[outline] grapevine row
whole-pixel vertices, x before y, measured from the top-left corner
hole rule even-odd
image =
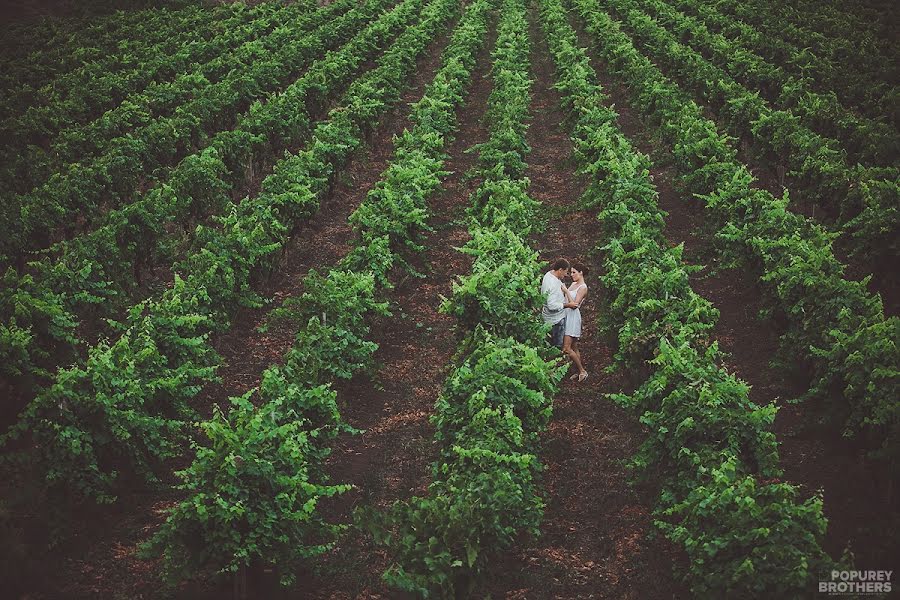
[[[889,115],[894,127],[900,127],[900,113],[897,109],[897,100],[900,95],[896,74],[890,71],[895,68],[891,62],[877,57],[866,51],[859,52],[846,37],[846,31],[842,34],[843,39],[827,37],[783,18],[776,17],[768,10],[761,9],[759,5],[749,7],[746,2],[728,0],[717,5],[720,10],[758,28],[761,34],[789,43],[801,52],[803,63],[809,62],[814,65],[825,64],[840,71],[840,78],[846,77],[854,91],[880,106],[882,110],[870,116]]]
[[[408,27],[378,62],[378,67],[353,83],[338,108],[332,109],[327,120],[317,126],[307,150],[281,159],[273,174],[265,179],[259,196],[228,206],[215,227],[198,227],[199,248],[177,266],[174,284],[157,300],[144,301],[130,310],[119,337],[112,345],[103,341],[89,350],[86,365],[58,371],[54,384],[41,393],[24,411],[17,426],[3,438],[7,443],[26,434],[32,441],[30,456],[52,490],[64,490],[69,497],[112,501],[119,464],[127,466],[129,472],[152,481],[160,461],[178,453],[178,434],[185,427],[181,417],[192,415],[187,403],[205,383],[214,379],[218,357],[210,344],[210,335],[228,329],[230,316],[239,306],[259,304],[251,282],[273,267],[290,233],[317,211],[320,199],[329,192],[337,171],[361,143],[362,131],[376,123],[377,119],[396,98],[398,89],[416,63],[414,59],[443,20],[445,4],[437,1],[424,8],[419,24]],[[377,19],[370,27],[391,30],[408,23],[423,0],[407,0]]]
[[[485,572],[496,552],[510,545],[520,532],[536,532],[544,511],[535,479],[540,467],[533,450],[551,414],[550,399],[563,372],[555,362],[544,358],[554,353],[544,344],[546,330],[533,315],[542,302],[534,283],[540,277],[536,254],[522,240],[535,216],[535,202],[527,197],[524,156],[528,150],[524,135],[530,99],[529,46],[524,4],[519,0],[503,1],[492,72],[494,84],[485,118],[491,138],[479,147],[477,175],[484,180],[473,196],[469,213],[472,238],[461,250],[475,257],[471,275],[461,278],[440,310],[457,317],[463,334],[456,366],[447,379],[432,418],[441,450],[428,496],[395,503],[373,528],[377,542],[390,546],[396,562],[384,575],[389,584],[425,597],[460,598],[472,592],[478,576]]]
[[[239,571],[258,561],[275,567],[284,586],[295,580],[292,569],[299,559],[320,555],[331,547],[336,533],[345,526],[327,523],[317,511],[319,500],[350,489],[348,485],[327,485],[323,465],[330,451],[326,444],[342,431],[354,431],[341,421],[331,383],[362,371],[371,371],[376,344],[368,340],[370,333],[368,322],[374,315],[388,316],[387,304],[376,300],[379,277],[369,269],[383,267],[378,263],[347,267],[356,260],[349,258],[323,276],[312,270],[304,279],[304,294],[286,302],[269,316],[269,320],[291,321],[297,328],[295,341],[282,366],[271,366],[263,372],[260,387],[232,400],[232,407],[227,415],[217,409],[212,419],[201,425],[211,444],[197,447],[197,455],[190,467],[179,474],[190,495],[170,511],[167,521],[146,547],[148,553],[164,555],[167,578],[177,580],[204,570]],[[474,4],[463,17],[445,53],[444,66],[430,88],[446,84],[446,77],[454,67],[459,45],[470,34],[474,21],[484,18],[484,5]],[[456,0],[443,0],[434,7],[446,20],[460,8]],[[393,197],[378,196],[373,190],[365,201],[387,208]],[[354,246],[363,247],[376,233],[359,226],[361,235]],[[234,536],[234,512],[245,515],[240,535]],[[428,110],[425,98],[413,106],[413,114],[424,115]],[[364,131],[350,126],[342,132],[359,140]],[[381,184],[390,187],[391,176],[399,167],[391,165]],[[420,43],[426,43],[435,30],[421,30]],[[392,81],[396,95],[405,84],[402,77]],[[407,156],[398,145],[397,157]]]
[[[776,5],[772,14],[781,20],[796,26],[798,30],[807,32],[812,43],[824,42],[832,45],[835,51],[845,57],[858,56],[871,60],[876,73],[880,71],[888,78],[896,79],[897,65],[892,62],[897,56],[894,34],[889,28],[896,28],[896,21],[892,22],[887,10],[883,9],[872,11],[867,10],[857,2],[851,11],[845,6],[837,7],[825,2],[815,1]],[[762,6],[757,2],[750,2],[758,8]]]
[[[165,228],[167,223],[182,223],[185,232],[210,215],[219,213],[229,200],[228,190],[253,174],[246,168],[305,138],[311,127],[313,113],[321,109],[328,97],[354,74],[366,56],[396,31],[377,26],[365,30],[339,50],[314,63],[305,75],[264,104],[256,103],[240,118],[236,129],[218,133],[204,150],[185,157],[175,168],[168,183],[151,189],[142,199],[106,214],[100,228],[56,245],[21,273],[7,272],[0,307],[4,325],[0,326],[0,349],[7,357],[5,371],[8,376],[27,379],[20,387],[30,387],[30,379],[71,356],[79,341],[75,336],[77,316],[94,307],[102,316],[110,314],[137,293],[144,271],[158,260],[176,251],[173,232]],[[345,13],[305,38],[303,55],[308,58],[297,63],[300,69],[326,45],[337,45],[353,34],[385,1],[378,0]],[[351,0],[332,3],[335,11],[351,4]],[[196,238],[183,243],[200,243]]]
[[[107,151],[84,164],[74,163],[28,194],[16,196],[3,209],[5,241],[0,249],[9,256],[21,255],[24,250],[45,247],[56,228],[67,221],[74,230],[73,216],[77,211],[87,223],[82,228],[88,227],[96,217],[102,215],[104,206],[114,208],[129,201],[149,170],[169,165],[190,153],[193,148],[203,145],[209,131],[225,124],[225,118],[231,119],[253,100],[284,83],[295,70],[295,64],[305,62],[337,41],[320,37],[327,23],[318,30],[298,37],[292,37],[290,30],[282,30],[276,38],[287,38],[266,60],[251,61],[246,71],[238,69],[229,73],[222,81],[203,89],[199,95],[181,106],[171,116],[156,120],[113,141]],[[313,22],[332,15],[333,9],[325,8],[313,17]]]
[[[683,246],[670,247],[663,234],[665,213],[659,209],[648,157],[634,150],[616,126],[617,114],[607,106],[585,51],[579,46],[559,0],[541,0],[541,13],[544,30],[557,68],[557,77],[565,108],[573,117],[573,140],[579,168],[591,178],[583,202],[600,208],[606,299],[602,327],[618,340],[617,365],[647,377],[632,395],[613,395],[616,401],[636,411],[651,433],[633,460],[641,475],[663,472],[657,524],[671,540],[683,547],[690,560],[689,572],[682,574],[697,597],[799,597],[832,565],[821,547],[825,524],[820,496],[801,501],[796,486],[774,480],[782,475],[778,465],[777,442],[770,430],[776,407],[760,407],[749,401],[748,386],[725,371],[717,344],[708,340],[719,312],[689,287],[690,268],[682,262]]]
[[[835,95],[833,99],[825,98],[826,102],[833,105],[839,100],[874,119],[884,119],[887,114],[887,122],[896,128],[900,122],[894,101],[900,94],[900,90],[883,82],[872,82],[861,69],[855,67],[851,61],[831,62],[803,47],[799,48],[770,35],[766,35],[750,25],[694,0],[673,0],[673,5],[679,9],[700,18],[709,28],[729,37],[793,74],[807,85],[816,87],[826,96]]]
[[[900,138],[895,128],[885,123],[858,116],[842,106],[833,94],[820,94],[812,91],[806,79],[791,77],[781,67],[772,65],[737,42],[710,32],[707,27],[696,19],[679,12],[661,0],[642,0],[636,5],[666,28],[685,39],[712,62],[751,89],[759,89],[764,97],[778,107],[796,115],[805,126],[834,141],[827,141],[837,149],[846,148],[849,161],[888,166],[896,162],[900,149]]]
[[[346,267],[358,271],[364,268],[372,274],[377,284],[386,288],[390,286],[388,275],[396,266],[416,275],[415,269],[403,256],[422,252],[421,234],[429,231],[427,198],[440,187],[444,175],[445,148],[449,138],[458,126],[456,111],[463,99],[464,91],[470,81],[477,53],[483,45],[491,1],[479,0],[469,5],[444,54],[442,66],[420,100],[412,106],[410,120],[413,124],[412,128],[404,130],[395,140],[395,156],[375,186],[348,219],[357,235],[353,249],[345,260]]]
[[[160,118],[171,116],[178,108],[201,96],[208,87],[222,81],[233,71],[249,71],[252,63],[264,60],[288,40],[286,26],[295,35],[308,31],[324,18],[298,4],[262,15],[238,27],[228,26],[225,33],[209,41],[199,41],[184,47],[176,56],[156,55],[150,59],[153,64],[143,63],[137,66],[143,77],[155,70],[161,80],[154,83],[130,82],[109,100],[116,105],[86,124],[76,114],[55,103],[47,107],[47,114],[52,116],[53,122],[17,119],[5,129],[8,144],[4,159],[4,182],[0,184],[4,191],[24,193],[45,182],[53,173],[68,170],[73,162],[86,163],[91,158],[106,152],[132,131],[144,129]],[[111,82],[95,81],[103,87],[127,83],[119,74],[110,74]],[[66,105],[81,104],[66,94]]]
[[[865,282],[850,281],[843,276],[844,269],[831,252],[831,237],[810,221],[787,210],[788,197],[774,198],[769,192],[752,187],[755,180],[711,122],[703,117],[701,109],[640,53],[612,19],[591,0],[575,0],[588,30],[595,38],[597,52],[607,60],[613,72],[628,84],[635,102],[659,128],[663,138],[672,145],[678,178],[687,191],[701,198],[721,228],[718,237],[731,261],[759,270],[764,295],[788,325],[781,342],[786,351],[811,371],[812,385],[806,397],[827,404],[821,413],[843,430],[845,436],[856,438],[866,447],[891,460],[900,452],[900,378],[897,371],[898,349],[895,341],[900,319],[886,318],[880,297],[868,293]]]
[[[816,134],[801,124],[799,118],[790,111],[775,111],[757,94],[749,92],[720,69],[713,66],[698,53],[681,44],[650,17],[633,8],[633,0],[610,0],[603,5],[614,7],[632,35],[652,57],[692,91],[697,100],[711,102],[736,137],[752,139],[773,163],[791,170],[797,177],[798,188],[831,213],[840,216],[839,223],[844,226],[854,252],[873,262],[886,277],[893,276],[889,265],[900,257],[897,241],[900,230],[900,171],[896,168],[870,168],[849,165],[835,142]]]
[[[129,32],[130,38],[115,37],[110,40],[116,47],[90,61],[84,57],[73,64],[73,68],[37,88],[30,85],[10,85],[8,95],[4,100],[0,112],[4,116],[3,133],[18,136],[10,140],[4,137],[4,143],[35,139],[57,130],[64,124],[86,119],[115,104],[122,99],[126,90],[137,90],[155,80],[173,73],[167,61],[175,68],[192,64],[183,51],[186,43],[201,50],[217,30],[225,33],[259,14],[264,15],[273,11],[272,4],[247,11],[230,9],[210,10],[199,7],[173,15],[166,11],[157,11]],[[18,63],[12,71],[16,78],[19,69],[30,71],[30,65]],[[84,53],[84,49],[73,52],[77,56]],[[213,56],[206,50],[207,60]],[[20,81],[14,77],[10,83]]]
[[[49,31],[33,24],[22,25],[21,32],[15,31],[15,25],[10,25],[9,36],[4,36],[4,50],[1,57],[3,70],[0,88],[8,91],[17,86],[26,86],[34,91],[51,82],[54,78],[86,64],[101,60],[125,49],[121,46],[124,39],[138,38],[136,43],[140,44],[145,35],[144,27],[149,24],[154,25],[161,31],[173,20],[183,21],[192,18],[209,18],[209,12],[196,7],[183,10],[151,9],[122,12],[98,18],[84,19],[45,19],[44,24],[48,26]],[[217,16],[229,14],[234,8],[223,7]],[[34,44],[30,44],[26,37],[32,37]]]
[[[811,2],[804,0],[793,0],[787,5],[795,15],[800,11],[806,10],[815,15],[815,20],[811,21],[800,17],[799,21],[827,35],[837,37],[847,36],[849,27],[851,36],[858,33],[869,34],[889,53],[896,53],[896,49],[888,43],[898,28],[897,22],[884,17],[895,16],[889,13],[896,12],[896,5],[889,0],[863,0],[854,3],[853,10],[848,11],[842,1],[826,0]],[[867,45],[865,41],[855,37],[854,41]]]

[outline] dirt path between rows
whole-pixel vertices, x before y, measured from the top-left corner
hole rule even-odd
[[[580,349],[590,378],[581,384],[565,380],[554,402],[554,413],[548,430],[543,436],[539,457],[545,466],[544,481],[547,503],[541,538],[521,543],[507,558],[490,589],[496,596],[523,600],[561,598],[657,599],[687,596],[682,586],[674,581],[672,567],[680,559],[675,548],[659,537],[653,538],[652,511],[656,492],[631,487],[623,462],[632,456],[645,435],[635,416],[604,398],[603,394],[623,390],[624,377],[604,373],[613,350],[599,335],[596,324],[603,292],[599,280],[602,264],[594,249],[601,239],[595,209],[583,210],[575,207],[588,182],[575,174],[576,166],[558,92],[552,88],[555,78],[553,62],[534,10],[530,11],[530,33],[533,45],[532,65],[534,85],[528,141],[532,151],[528,158],[531,196],[543,203],[549,220],[545,231],[532,237],[532,245],[548,264],[560,256],[582,261],[589,269],[590,297],[582,308],[584,332]]]
[[[720,317],[713,334],[721,349],[730,355],[726,363],[730,372],[751,385],[750,397],[758,406],[775,402],[780,408],[774,425],[786,480],[802,485],[801,493],[808,495],[824,489],[824,511],[829,522],[825,540],[825,550],[838,559],[848,543],[856,555],[859,568],[891,568],[891,558],[900,555],[900,542],[896,538],[900,516],[887,502],[881,476],[834,432],[816,432],[809,427],[816,418],[815,406],[788,404],[788,400],[798,397],[808,389],[809,381],[799,373],[794,377],[786,376],[769,366],[779,347],[778,326],[771,321],[760,321],[758,314],[765,304],[755,274],[736,270],[709,272],[718,266],[710,241],[703,232],[706,217],[701,201],[681,194],[675,187],[675,171],[666,147],[661,147],[652,130],[632,109],[627,90],[612,76],[602,60],[592,55],[592,61],[604,90],[619,114],[620,128],[638,149],[654,158],[652,176],[659,192],[659,205],[669,214],[665,219],[665,234],[670,244],[685,243],[685,262],[708,266],[707,270],[691,275],[692,288],[720,310]],[[590,47],[590,38],[579,27],[579,37],[583,46]]]
[[[392,138],[409,125],[409,105],[419,99],[436,72],[453,27],[452,22],[443,34],[433,41],[420,58],[412,80],[396,108],[383,117],[371,138],[369,149],[360,151],[341,172],[331,197],[324,199],[317,214],[288,242],[279,269],[256,289],[261,295],[274,301],[270,306],[258,309],[244,309],[237,314],[229,331],[214,340],[213,345],[224,361],[218,372],[222,383],[207,385],[195,400],[195,406],[203,419],[211,415],[213,405],[227,406],[229,397],[239,395],[256,386],[263,369],[280,362],[293,342],[295,332],[291,326],[273,326],[265,335],[255,329],[264,322],[267,312],[286,298],[303,293],[303,278],[312,267],[322,271],[335,264],[348,252],[352,232],[347,219],[378,180],[393,155]],[[179,497],[177,492],[167,490],[159,492],[139,492],[121,496],[118,502],[101,513],[88,516],[67,548],[52,560],[51,576],[34,582],[28,597],[36,599],[66,597],[156,598],[164,596],[159,583],[159,564],[137,558],[138,545],[152,534],[165,518],[163,511]],[[175,598],[230,598],[232,581],[213,582],[200,580],[179,586]],[[353,401],[339,387],[339,398],[345,418],[358,427],[366,427],[353,419]],[[271,581],[264,580],[257,584],[262,589],[280,593]],[[296,597],[296,590],[291,590],[291,597]],[[342,482],[347,477],[335,477]]]
[[[348,521],[351,508],[364,505],[385,508],[395,501],[425,494],[431,481],[431,465],[437,454],[433,442],[434,431],[428,419],[444,383],[457,342],[453,332],[454,319],[437,312],[443,296],[450,296],[454,279],[469,270],[472,258],[455,250],[470,238],[466,226],[459,221],[478,182],[466,179],[466,172],[474,165],[475,155],[464,151],[472,145],[484,141],[488,135],[481,122],[491,88],[488,72],[496,33],[492,28],[480,53],[463,105],[457,112],[461,127],[447,149],[449,157],[443,169],[450,172],[441,190],[429,199],[430,225],[436,230],[425,237],[425,251],[411,261],[426,278],[403,278],[389,296],[394,316],[380,321],[373,329],[373,338],[381,346],[375,356],[381,365],[377,377],[381,390],[362,380],[351,382],[339,395],[347,400],[341,406],[343,417],[353,426],[367,431],[362,435],[340,439],[328,467],[336,481],[351,483],[357,488],[340,498],[334,518]],[[356,529],[351,529],[334,551],[316,565],[318,573],[310,572],[309,592],[301,598],[319,599],[370,598],[404,598],[408,596],[386,586],[380,577],[390,563],[390,554]]]

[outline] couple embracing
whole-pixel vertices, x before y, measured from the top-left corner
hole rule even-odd
[[[580,307],[587,296],[588,290],[584,280],[589,271],[583,264],[576,262],[570,265],[568,260],[560,258],[553,263],[551,270],[544,275],[541,286],[541,292],[545,299],[542,311],[544,322],[552,326],[549,336],[551,344],[560,348],[572,361],[578,372],[569,379],[583,382],[589,375],[582,365],[578,342],[581,335],[582,323]],[[573,282],[567,286],[562,281],[568,275]]]

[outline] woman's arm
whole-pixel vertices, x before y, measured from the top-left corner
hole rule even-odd
[[[583,302],[587,295],[588,290],[586,285],[582,285],[579,289],[576,294],[576,296],[573,302],[574,306],[572,308],[578,307]]]
[[[587,290],[586,286],[582,286],[577,291],[574,300],[570,294],[567,289],[565,294],[566,298],[566,302],[564,305],[565,308],[579,308],[581,304],[585,298],[587,294]]]

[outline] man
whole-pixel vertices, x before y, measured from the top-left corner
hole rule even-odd
[[[560,258],[553,263],[551,270],[544,275],[541,286],[541,292],[545,299],[542,309],[542,316],[545,323],[552,325],[549,336],[551,345],[563,348],[565,325],[565,318],[566,314],[564,306],[565,300],[562,288],[563,284],[561,280],[566,274],[570,267],[569,263],[566,259]]]

